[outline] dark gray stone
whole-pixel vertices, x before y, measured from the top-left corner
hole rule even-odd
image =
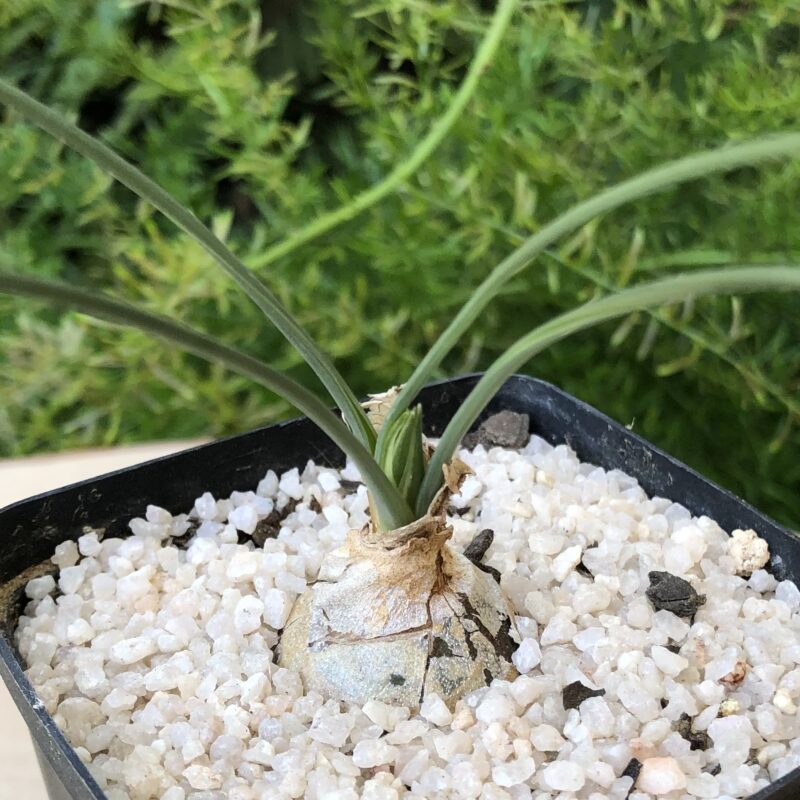
[[[685,580],[670,573],[661,571],[651,571],[649,575],[650,585],[646,592],[646,595],[656,610],[668,610],[680,617],[690,618],[695,615],[699,607],[706,603],[705,595],[699,595],[693,587]]]
[[[527,414],[521,414],[510,411],[503,411],[487,418],[476,431],[469,434],[463,439],[463,445],[469,449],[471,449],[480,444],[487,448],[496,446],[514,449],[520,448],[526,445],[529,439],[529,418]]]
[[[573,709],[577,709],[583,701],[592,697],[599,697],[605,695],[605,689],[600,689],[594,690],[584,685],[579,680],[564,687],[562,691],[562,699],[565,710]]]

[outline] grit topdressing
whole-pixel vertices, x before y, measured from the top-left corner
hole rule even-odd
[[[649,499],[630,476],[580,463],[571,449],[533,437],[522,451],[482,447],[458,453],[475,471],[452,501],[453,545],[464,548],[485,528],[495,533],[484,563],[497,570],[516,610],[521,643],[513,659],[521,676],[473,693],[450,710],[442,701],[428,699],[418,713],[372,701],[359,707],[304,693],[298,676],[275,665],[274,647],[294,601],[316,574],[323,555],[367,521],[367,496],[352,470],[307,468],[265,477],[257,489],[217,501],[206,493],[187,517],[150,506],[145,519],[131,521],[131,538],[102,540],[95,531],[59,546],[53,558],[59,576],[37,578],[26,587],[30,602],[19,622],[17,641],[37,693],[111,800],[271,800],[279,798],[395,800],[402,797],[560,800],[745,798],[800,764],[800,727],[795,702],[800,695],[800,590],[762,570],[768,558],[765,543],[747,531],[729,538],[716,523],[662,498]]]

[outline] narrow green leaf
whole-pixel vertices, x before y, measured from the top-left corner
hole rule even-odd
[[[300,384],[258,360],[224,344],[210,336],[110,297],[61,284],[0,271],[0,293],[29,297],[53,305],[71,308],[85,314],[120,325],[137,328],[207,360],[218,363],[267,387],[289,402],[313,421],[355,462],[374,499],[382,526],[398,527],[414,520],[411,509],[365,447],[319,398]]]
[[[521,338],[492,364],[459,409],[447,427],[429,463],[417,503],[417,514],[425,510],[442,482],[442,467],[452,456],[461,440],[487,404],[507,379],[535,355],[561,339],[606,321],[635,312],[703,295],[744,293],[765,290],[800,290],[800,266],[747,266],[694,272],[636,286],[585,304],[547,322]]]
[[[424,475],[424,458],[422,434],[422,410],[420,405],[403,413],[392,423],[392,427],[387,436],[382,459],[379,464],[393,484],[398,487],[402,497],[413,507],[416,502],[417,494]]]
[[[594,218],[625,204],[675,185],[712,174],[759,162],[800,155],[800,133],[794,132],[765,137],[741,144],[729,145],[695,154],[661,165],[598,193],[588,200],[576,204],[530,237],[495,268],[476,290],[434,344],[407,381],[389,415],[389,421],[407,408],[421,389],[432,377],[444,358],[462,337],[505,283],[561,237],[589,222]],[[379,436],[377,451],[382,447]]]
[[[330,360],[268,288],[193,214],[162,188],[101,142],[64,119],[60,115],[4,81],[0,80],[0,100],[51,135],[89,159],[140,197],[150,203],[202,246],[228,273],[279,330],[297,349],[318,376],[339,407],[347,423],[358,438],[371,450],[375,440],[374,431],[358,401]]]
[[[708,249],[689,249],[641,259],[636,268],[636,272],[653,272],[672,267],[704,267],[721,266],[736,263],[742,259],[729,251]],[[772,264],[776,265],[785,263],[787,259],[795,263],[800,262],[800,253],[792,252],[778,253],[765,252],[761,253],[747,253],[748,262],[754,264]]]

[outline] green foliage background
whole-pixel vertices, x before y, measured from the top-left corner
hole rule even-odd
[[[475,96],[443,145],[403,189],[351,222],[269,266],[263,277],[332,355],[358,394],[401,382],[476,284],[518,241],[578,199],[663,160],[731,140],[800,127],[800,3],[795,0],[528,0],[517,15]],[[486,27],[492,3],[445,0],[188,0],[161,3],[117,0],[10,0],[0,6],[0,73],[105,139],[212,224],[246,262],[253,263],[268,245],[377,181],[412,149],[450,100]],[[800,528],[800,316],[796,297],[774,295],[702,302],[600,328],[561,344],[529,366],[531,371],[590,402],[785,522]],[[311,381],[297,358],[205,254],[146,206],[81,159],[5,110],[0,113],[0,267],[101,288],[190,322]],[[229,434],[289,413],[283,403],[255,385],[127,331],[0,297],[0,456],[136,440]],[[532,325],[605,289],[697,264],[800,260],[800,162],[708,178],[622,209],[587,227],[513,281],[445,365],[449,374],[479,369]]]

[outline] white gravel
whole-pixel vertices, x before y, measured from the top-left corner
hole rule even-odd
[[[392,800],[409,797],[497,800],[676,800],[745,798],[800,764],[800,592],[794,584],[777,581],[765,571],[764,543],[745,532],[732,541],[716,523],[663,498],[648,498],[632,477],[580,463],[571,450],[533,437],[523,452],[479,448],[459,454],[475,471],[453,500],[454,543],[462,548],[484,527],[496,532],[485,562],[502,572],[502,584],[517,609],[522,643],[513,660],[521,676],[476,692],[451,709],[434,696],[417,713],[371,701],[362,708],[306,694],[297,676],[275,665],[273,651],[294,599],[315,576],[324,553],[342,543],[348,529],[366,522],[367,498],[363,487],[349,494],[342,486],[355,472],[315,468],[266,475],[257,490],[218,501],[206,492],[188,516],[149,506],[145,519],[131,520],[132,537],[104,539],[91,531],[56,548],[57,585],[50,575],[31,581],[16,638],[34,688],[111,800],[270,800],[282,798]],[[645,595],[651,570],[668,571],[687,580],[707,600],[692,621],[653,607]],[[291,499],[300,502],[262,549],[237,541]],[[565,711],[561,690],[577,681],[605,692]],[[693,737],[706,736],[707,749],[696,749],[675,729],[683,714],[691,716]],[[193,523],[197,529],[184,550],[171,543]],[[636,787],[624,772],[634,758],[639,769]]]

